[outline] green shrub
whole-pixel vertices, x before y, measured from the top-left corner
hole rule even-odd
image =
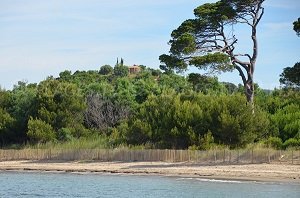
[[[298,140],[294,138],[291,138],[287,140],[283,143],[283,146],[285,149],[290,148],[295,148],[300,147],[300,140]]]
[[[114,69],[114,75],[120,77],[125,77],[127,76],[129,72],[128,71],[128,67],[119,65],[120,66],[115,66]]]
[[[44,143],[46,142],[55,140],[55,133],[51,125],[43,121],[38,119],[33,119],[31,116],[28,122],[28,130],[27,135],[33,142]]]
[[[73,139],[72,133],[72,129],[68,128],[62,128],[58,130],[58,134],[57,136],[58,140],[64,141],[68,141]]]
[[[113,67],[112,67],[109,65],[105,65],[101,66],[99,73],[103,75],[107,75],[112,73],[113,71]]]
[[[264,144],[268,147],[270,147],[276,149],[281,149],[283,145],[282,140],[278,137],[269,137],[268,139],[264,141]]]
[[[208,150],[214,147],[215,143],[214,145],[214,138],[211,131],[209,129],[208,133],[205,134],[200,140],[200,149],[207,150]]]
[[[112,141],[112,144],[116,146],[116,145],[120,145],[125,143],[127,140],[127,135],[130,130],[127,122],[121,122],[119,126],[116,128],[112,128],[111,135],[110,133],[109,139],[111,143]]]

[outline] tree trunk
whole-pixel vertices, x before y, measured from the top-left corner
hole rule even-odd
[[[248,104],[251,105],[253,115],[254,113],[254,86],[253,75],[254,67],[255,63],[251,63],[253,64],[250,64],[248,68],[249,68],[247,73],[248,73],[247,79],[248,80],[244,81],[245,94],[247,101]]]
[[[247,101],[251,106],[254,112],[254,84],[251,80],[250,82],[246,82],[245,87],[245,93]]]

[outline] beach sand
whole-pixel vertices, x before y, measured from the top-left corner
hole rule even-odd
[[[87,161],[73,161],[69,162],[63,161],[2,161],[0,164],[0,171],[52,171],[75,172],[102,173],[123,174],[152,175],[174,176],[179,177],[194,177],[212,179],[242,180],[259,181],[290,182],[300,183],[300,165],[274,164],[258,164],[236,165],[204,165],[193,163],[177,163],[155,162],[109,162]]]

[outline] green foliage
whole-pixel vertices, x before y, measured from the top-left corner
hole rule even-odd
[[[160,56],[159,59],[162,63],[165,63],[165,65],[161,65],[160,68],[160,69],[164,70],[164,71],[169,73],[171,70],[175,68],[177,71],[181,72],[186,70],[188,66],[185,62],[185,61],[173,55],[168,55],[164,54]]]
[[[38,119],[34,119],[31,117],[28,122],[28,130],[27,134],[31,141],[38,143],[44,143],[55,140],[55,133],[53,129],[50,124]]]
[[[141,106],[138,111],[134,120],[147,124],[137,130],[143,138],[139,138],[140,141],[149,141],[157,144],[161,147],[168,148],[186,148],[190,145],[202,145],[206,148],[214,143],[220,143],[232,146],[243,146],[256,140],[261,138],[268,133],[270,123],[266,114],[258,109],[254,117],[251,109],[246,103],[245,99],[240,95],[226,96],[214,96],[199,94],[193,94],[189,97],[183,94],[176,94],[173,90],[165,91],[160,96],[150,95],[148,98]],[[128,122],[128,130],[132,130],[132,122]]]
[[[60,81],[76,84],[78,88],[85,90],[91,83],[96,83],[108,80],[110,76],[108,74],[108,76],[100,74],[99,75],[99,71],[77,71],[73,74],[72,75],[70,71],[66,71],[61,73],[59,78],[57,79]]]
[[[52,150],[58,149],[62,149],[66,150],[71,149],[100,149],[111,148],[112,145],[111,145],[109,140],[108,137],[99,135],[100,134],[95,134],[87,137],[75,138],[70,139],[69,141],[61,142],[55,141],[43,143],[41,143],[33,145],[28,145],[24,148],[31,148],[50,149],[54,149]]]
[[[86,96],[90,94],[99,94],[106,97],[112,97],[112,96],[114,93],[114,88],[112,84],[107,82],[108,81],[102,81],[100,82],[91,83],[85,88],[84,92]]]
[[[215,146],[214,139],[214,138],[211,131],[208,131],[200,140],[200,149],[205,150],[207,150],[211,149]]]
[[[74,139],[73,134],[74,133],[72,128],[62,128],[58,130],[57,135],[57,139],[61,141],[72,141],[70,140]]]
[[[8,126],[12,124],[14,120],[8,112],[1,108],[0,109],[0,133],[5,130],[6,130]]]
[[[247,105],[246,100],[242,96],[238,94],[239,95],[223,96],[215,98],[215,102],[212,114],[212,117],[215,128],[211,130],[216,140],[220,141],[222,144],[234,146],[244,146],[248,143],[254,142],[262,137],[269,132],[269,120],[267,116],[264,112],[259,109],[255,109],[255,114],[252,113],[252,109]]]
[[[114,75],[118,77],[126,77],[128,74],[129,73],[128,68],[127,66],[120,65],[116,65],[114,68]]]
[[[59,74],[59,78],[63,81],[70,81],[72,77],[72,72],[67,70],[65,71],[64,71],[60,73]]]
[[[71,83],[65,82],[61,82],[57,80],[50,78],[40,83],[38,87],[37,100],[37,118],[51,125],[56,133],[63,128],[72,128],[73,133],[74,137],[79,137],[85,134],[85,131],[82,126],[83,122],[83,114],[85,107],[83,96],[78,89],[76,85]]]
[[[162,73],[159,69],[150,69],[152,76],[160,76]]]
[[[139,103],[143,103],[147,98],[150,94],[158,94],[160,93],[160,89],[158,85],[155,81],[156,80],[149,78],[145,78],[147,79],[141,79],[137,80],[134,84],[136,88],[135,87],[136,93],[135,100]]]
[[[58,79],[49,78],[37,85],[20,82],[10,91],[0,89],[0,143],[2,147],[8,144],[22,144],[29,140],[33,143],[40,143],[44,146],[63,147],[98,148],[97,144],[102,148],[125,146],[140,148],[155,148],[208,149],[222,145],[228,147],[243,147],[256,142],[263,141],[266,146],[277,148],[287,148],[296,145],[300,137],[300,93],[295,89],[280,89],[268,93],[257,86],[255,87],[257,96],[255,101],[256,105],[254,114],[242,95],[244,91],[242,85],[237,86],[229,83],[220,83],[216,77],[203,76],[199,74],[191,74],[186,78],[171,72],[162,73],[154,69],[144,68],[141,72],[133,76],[102,75],[97,71],[78,71],[73,74],[69,71],[63,71]],[[88,122],[87,110],[93,110],[91,115],[93,119]],[[101,96],[100,100],[90,101],[92,95]],[[102,119],[107,125],[94,125]],[[281,147],[281,143],[285,141],[287,142]],[[48,143],[52,140],[56,143]],[[116,112],[121,112],[123,116]]]
[[[112,67],[109,65],[105,65],[101,66],[99,73],[103,75],[105,75],[112,74],[114,70],[113,67]]]
[[[9,130],[13,125],[15,120],[14,119],[7,111],[2,108],[0,108],[0,134],[1,144],[3,144],[5,135],[5,133],[9,132]]]
[[[210,92],[217,92],[219,93],[224,92],[222,93],[227,92],[226,89],[226,87],[220,83],[218,81],[217,77],[212,77],[199,74],[195,73],[192,73],[188,75],[188,79],[187,79],[192,85],[193,83],[193,89],[196,91],[201,91],[201,92],[206,94]]]
[[[283,145],[283,144],[282,140],[278,137],[269,137],[268,139],[264,141],[264,143],[267,147],[277,149],[281,149]]]
[[[300,113],[299,108],[300,110],[300,105],[294,104],[289,104],[281,109],[277,110],[275,114],[271,116],[272,121],[275,123],[279,130],[281,140],[286,140],[289,138],[300,137]]]
[[[293,30],[296,32],[299,37],[300,35],[300,18],[298,18],[298,20],[293,22]]]
[[[115,89],[114,98],[116,101],[118,103],[122,105],[131,107],[135,106],[135,99],[136,91],[131,79],[123,77],[124,78],[118,78],[115,82]]]
[[[285,149],[290,148],[300,148],[300,141],[299,139],[291,138],[287,140],[283,143],[283,146]]]
[[[175,41],[170,50],[173,54],[175,54],[180,55],[178,54],[182,53],[186,55],[192,53],[196,50],[196,42],[195,38],[192,34],[185,32],[178,38],[176,43]]]
[[[10,134],[8,138],[8,141],[18,142],[20,143],[24,141],[26,141],[27,122],[28,122],[30,116],[36,116],[37,112],[37,102],[36,100],[37,90],[36,86],[28,86],[23,82],[19,82],[10,93],[10,97],[6,108],[10,115],[14,118],[15,122],[10,131]]]
[[[201,6],[197,7],[194,11],[195,16],[201,18],[199,19],[205,20],[212,25],[219,25],[215,23],[225,22],[231,20],[233,20],[235,16],[236,18],[237,13],[229,2],[227,1],[219,1],[215,3],[208,3],[204,4]]]
[[[130,132],[130,130],[127,122],[122,122],[122,123],[112,130],[112,132],[110,136],[111,141],[116,145],[124,144],[131,138],[130,135],[128,135]]]
[[[158,84],[163,90],[168,89],[173,89],[177,92],[179,93],[182,92],[187,92],[192,90],[192,88],[189,83],[184,77],[173,74],[162,74],[159,79],[158,82]]]
[[[235,84],[227,82],[222,82],[222,83],[226,89],[228,94],[232,94],[238,92],[238,88]]]
[[[0,108],[5,108],[9,107],[10,97],[11,94],[7,91],[1,89],[1,86],[0,89]]]
[[[218,53],[209,54],[202,56],[193,57],[190,61],[190,64],[195,66],[199,68],[199,69],[203,69],[207,70],[208,68],[213,72],[220,72],[231,71],[234,69],[233,65],[230,64],[230,60],[227,54],[220,53],[216,52]]]
[[[300,62],[298,62],[292,67],[288,67],[284,68],[279,80],[281,84],[286,85],[284,86],[292,88],[296,88],[300,89]]]
[[[130,145],[138,145],[142,143],[147,143],[149,140],[149,135],[151,135],[151,126],[147,123],[142,121],[142,120],[137,119],[129,123],[131,127],[126,130],[128,131],[120,130],[124,133],[122,134],[125,139],[125,142],[129,144]],[[119,129],[123,127],[118,127],[118,129]]]
[[[197,104],[193,104],[188,101],[181,101],[180,96],[175,94],[174,91],[169,90],[169,91],[164,92],[159,96],[150,95],[146,101],[141,106],[136,117],[141,121],[148,124],[145,131],[140,131],[144,134],[148,136],[151,142],[156,142],[163,147],[186,147],[189,141],[189,137],[187,131],[192,129],[188,128],[194,125],[191,123],[196,123],[202,116],[201,109]],[[197,131],[195,127],[194,131]]]

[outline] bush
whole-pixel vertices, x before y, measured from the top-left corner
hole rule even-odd
[[[114,69],[114,75],[120,77],[125,77],[127,76],[129,72],[128,71],[128,67],[124,66],[120,66],[122,65],[119,66],[115,66]]]
[[[33,119],[31,116],[28,122],[28,130],[27,135],[32,141],[40,143],[44,143],[46,142],[55,140],[55,133],[51,125],[43,121],[38,119]]]
[[[200,149],[207,150],[208,150],[214,147],[215,143],[214,145],[214,138],[211,132],[212,131],[207,131],[209,132],[205,134],[200,140]]]
[[[291,138],[287,140],[283,143],[283,146],[285,149],[290,148],[295,148],[300,147],[300,140],[298,140],[294,138]]]
[[[127,122],[121,122],[120,125],[119,125],[115,128],[113,128],[111,133],[109,137],[110,141],[115,145],[118,145],[126,143],[127,137],[127,135],[130,130]]]
[[[106,75],[111,74],[113,72],[113,68],[109,65],[103,65],[100,69],[99,74]]]
[[[276,149],[281,149],[283,145],[282,140],[278,137],[269,137],[268,139],[264,141],[264,144],[269,147]]]
[[[130,144],[138,145],[139,144],[144,144],[150,139],[148,138],[151,134],[151,128],[149,124],[142,121],[138,119],[136,120],[134,120],[128,132],[127,131],[126,139],[127,137],[127,142]]]
[[[58,130],[58,140],[65,141],[69,141],[73,139],[72,133],[72,129],[68,128],[62,128]]]

